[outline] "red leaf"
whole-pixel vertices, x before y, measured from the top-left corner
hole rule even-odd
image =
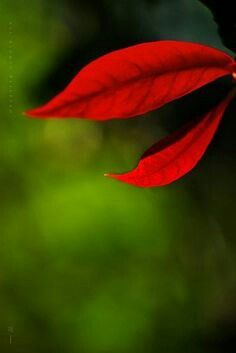
[[[181,129],[157,143],[146,152],[141,158],[137,167],[133,170],[125,174],[108,174],[106,175],[127,183],[142,187],[148,187],[161,186],[169,184],[178,179],[191,170],[196,165],[203,155],[214,135],[216,131],[226,108],[233,96],[233,94],[229,94],[227,98],[201,119],[194,120],[187,124]]]
[[[233,59],[225,53],[207,46],[187,42],[171,41],[160,41],[141,44],[112,52],[92,62],[79,72],[65,90],[44,106],[28,111],[28,115],[36,117],[79,117],[103,120],[114,118],[126,118],[141,114],[157,108],[227,74],[231,74],[235,65]]]

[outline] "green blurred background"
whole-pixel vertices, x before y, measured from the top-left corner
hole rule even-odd
[[[223,49],[210,13],[198,0],[20,0],[1,0],[0,9],[1,37],[0,58],[1,77],[0,94],[1,113],[0,124],[0,167],[0,352],[39,353],[43,352],[122,353],[232,352],[236,321],[235,282],[235,175],[235,107],[231,106],[213,142],[198,167],[184,178],[166,188],[140,189],[104,178],[103,173],[109,171],[125,171],[133,167],[142,153],[157,140],[211,106],[228,87],[229,81],[223,80],[148,115],[134,119],[101,123],[79,120],[43,120],[29,119],[21,115],[23,111],[46,101],[63,88],[84,64],[108,51],[148,40],[169,39],[197,41]]]

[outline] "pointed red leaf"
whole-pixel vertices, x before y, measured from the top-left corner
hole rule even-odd
[[[194,120],[187,124],[181,129],[157,143],[146,152],[141,158],[137,167],[133,170],[125,174],[108,174],[106,175],[127,183],[142,187],[147,187],[162,186],[173,182],[181,177],[192,169],[196,165],[203,155],[214,135],[221,120],[223,114],[226,108],[233,96],[233,94],[229,94],[227,98],[201,119]]]
[[[141,44],[112,52],[92,62],[80,71],[65,90],[44,106],[28,111],[28,115],[36,117],[73,117],[103,120],[114,118],[126,118],[141,114],[157,108],[198,88],[218,78],[233,73],[234,61],[228,54],[207,46],[187,42],[169,41],[160,41]]]

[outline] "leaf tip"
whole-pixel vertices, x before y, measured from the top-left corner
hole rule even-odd
[[[106,177],[117,179],[117,175],[116,174],[108,173],[104,173],[103,176]]]
[[[23,115],[27,117],[32,118],[38,117],[39,116],[34,113],[34,109],[29,109],[31,110],[27,110],[21,113],[23,114]]]
[[[28,118],[41,118],[41,116],[34,114],[34,110],[26,110],[28,111],[24,111],[23,110],[22,115]]]
[[[114,179],[120,182],[126,183],[127,184],[131,184],[135,185],[134,181],[133,183],[132,181],[129,177],[129,175],[130,173],[119,174],[111,173],[105,173],[104,176],[107,177]]]
[[[104,177],[107,177],[122,181],[119,174],[108,173],[104,173]]]
[[[39,107],[27,110],[23,113],[26,116],[32,118],[38,118],[43,119],[41,118],[46,118],[50,117],[50,115],[47,110],[44,106],[40,106],[42,107]]]

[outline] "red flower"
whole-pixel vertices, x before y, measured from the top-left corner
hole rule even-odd
[[[127,118],[139,115],[158,108],[167,103],[183,96],[223,76],[229,75],[236,76],[236,63],[228,54],[210,47],[193,43],[173,41],[160,41],[141,44],[112,52],[99,58],[83,68],[65,89],[48,103],[41,107],[27,111],[28,115],[41,118],[52,117],[62,118],[73,117],[100,120],[105,120],[119,118]],[[159,142],[147,151],[141,158],[136,168],[124,174],[105,174],[124,182],[143,187],[149,187],[166,185],[181,177],[193,168],[204,154],[216,131],[223,115],[228,105],[234,96],[232,91],[222,102],[204,116],[187,124],[183,128]]]

